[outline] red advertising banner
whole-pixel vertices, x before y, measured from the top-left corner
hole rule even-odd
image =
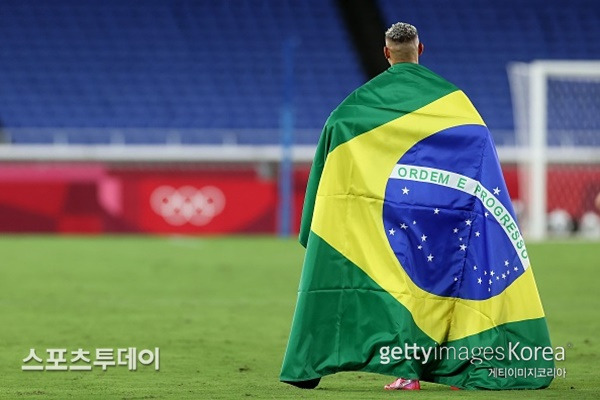
[[[275,170],[265,176],[253,165],[220,166],[216,165],[141,166],[137,165],[115,166],[108,164],[4,164],[0,165],[0,232],[125,233],[187,234],[276,233],[277,227],[278,194]],[[600,189],[600,170],[579,170],[563,167],[549,171],[549,209],[561,208],[577,219],[582,213],[593,208],[593,197]],[[302,166],[295,169],[294,204],[294,227],[298,230],[309,166]],[[519,198],[518,176],[516,167],[504,166],[504,172],[509,190],[514,199]],[[567,183],[569,191],[563,189]]]
[[[252,165],[221,168],[196,166],[164,167],[112,167],[108,165],[56,164],[6,165],[0,166],[0,230],[4,232],[40,232],[95,233],[108,232],[206,234],[249,233],[274,233],[276,229],[278,204],[277,183],[274,177],[263,177]],[[295,170],[295,227],[297,231],[309,169],[305,167]]]

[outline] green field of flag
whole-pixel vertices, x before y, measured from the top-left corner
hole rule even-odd
[[[599,283],[600,245],[596,242],[550,242],[528,246],[540,294],[544,305],[553,345],[566,347],[566,360],[556,365],[566,370],[566,378],[556,378],[548,389],[540,391],[480,392],[455,392],[442,385],[424,384],[420,393],[384,392],[381,387],[393,379],[386,376],[362,373],[344,373],[323,378],[318,388],[312,391],[302,390],[279,382],[279,374],[292,318],[304,250],[296,241],[262,237],[211,238],[118,236],[106,237],[4,236],[0,240],[2,258],[0,272],[0,399],[168,399],[214,399],[283,398],[330,399],[424,398],[431,399],[467,398],[496,399],[591,399],[600,398],[600,375],[597,370],[600,353]],[[155,371],[154,365],[137,365],[137,371],[130,371],[127,365],[103,368],[94,366],[91,371],[21,371],[31,347],[46,362],[46,349],[88,350],[93,361],[96,349],[131,348],[160,350],[160,371]]]

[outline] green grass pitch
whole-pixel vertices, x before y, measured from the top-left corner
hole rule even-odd
[[[598,286],[600,269],[600,244],[589,242],[530,244],[529,251],[555,346],[567,346],[566,360],[558,365],[567,369],[567,378],[557,378],[548,390],[505,392],[454,392],[441,385],[424,384],[421,392],[384,392],[382,387],[391,377],[362,373],[346,373],[325,377],[317,390],[301,390],[278,382],[278,375],[289,331],[304,251],[296,241],[262,237],[224,238],[2,236],[0,240],[0,399],[168,399],[245,399],[249,398],[292,399],[464,398],[485,399],[531,399],[600,398],[600,311],[600,290]],[[135,373],[125,366],[111,367],[105,372],[98,366],[89,372],[69,371],[26,372],[20,369],[31,347],[44,359],[48,348],[84,349],[93,352],[98,348],[126,348],[160,348],[160,371],[156,372],[152,366],[139,366]]]

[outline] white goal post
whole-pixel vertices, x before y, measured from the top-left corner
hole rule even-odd
[[[548,172],[549,163],[559,164],[598,165],[600,161],[600,100],[600,61],[548,61],[544,60],[527,63],[513,63],[508,65],[508,71],[512,97],[517,148],[526,155],[518,162],[520,172],[520,179],[526,210],[524,224],[524,229],[530,239],[537,240],[544,239],[548,234]],[[563,114],[557,115],[557,110],[565,110]]]

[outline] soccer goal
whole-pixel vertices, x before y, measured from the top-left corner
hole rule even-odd
[[[521,225],[530,239],[540,240],[550,236],[564,236],[581,235],[589,237],[600,237],[600,217],[593,203],[600,190],[600,61],[536,61],[529,63],[513,63],[507,66],[512,96],[518,158],[520,196],[524,206],[521,215]]]

